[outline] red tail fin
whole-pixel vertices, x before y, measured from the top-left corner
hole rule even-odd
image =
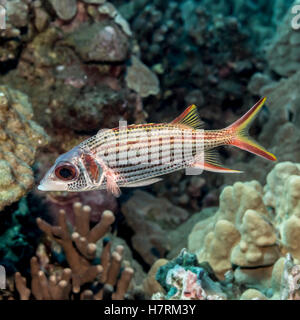
[[[273,161],[277,160],[275,156],[257,143],[248,135],[248,129],[250,125],[262,107],[266,99],[265,97],[259,101],[244,115],[238,120],[228,127],[226,129],[234,130],[234,137],[231,141],[230,144],[247,151],[267,159]]]

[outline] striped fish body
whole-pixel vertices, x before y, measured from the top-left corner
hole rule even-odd
[[[219,130],[201,130],[202,125],[195,105],[190,106],[178,117],[170,123],[135,125],[125,126],[121,124],[119,128],[104,130],[100,130],[97,134],[81,143],[68,152],[58,157],[54,165],[50,168],[38,187],[41,191],[73,191],[77,192],[100,189],[105,189],[117,196],[120,194],[120,187],[135,187],[149,185],[160,180],[159,176],[186,168],[200,169],[199,174],[203,170],[224,173],[237,173],[241,171],[225,168],[217,161],[213,149],[222,145],[232,145],[272,161],[276,161],[276,157],[250,138],[247,132],[250,125],[261,108],[266,98],[259,101],[243,116],[227,128]]]
[[[202,152],[223,144],[228,140],[228,136],[224,135],[221,131],[211,131],[197,130],[174,124],[148,124],[146,125],[131,125],[123,129],[117,128],[104,131],[89,139],[79,146],[84,150],[89,150],[94,156],[95,165],[102,166],[97,159],[102,159],[108,167],[116,173],[117,183],[122,187],[142,181],[146,181],[153,178],[189,167],[195,162],[195,157]],[[93,172],[88,172],[93,179],[99,179],[100,177],[93,176]],[[105,180],[101,187],[106,188]]]

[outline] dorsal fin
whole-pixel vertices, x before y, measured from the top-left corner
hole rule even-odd
[[[178,124],[188,126],[194,129],[199,129],[203,128],[203,123],[200,118],[198,113],[196,105],[191,105],[179,116],[170,123],[174,124]]]

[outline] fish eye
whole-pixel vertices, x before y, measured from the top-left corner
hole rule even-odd
[[[70,181],[78,177],[78,170],[73,164],[65,162],[58,164],[55,169],[55,176],[60,179],[66,181]]]

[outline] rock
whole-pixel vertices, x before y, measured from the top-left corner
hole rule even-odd
[[[81,0],[85,3],[92,4],[102,4],[106,2],[106,0]]]
[[[176,228],[189,218],[188,212],[181,208],[177,207],[172,204],[165,198],[156,198],[150,194],[141,190],[137,190],[129,200],[122,205],[122,211],[128,224],[136,234],[132,238],[132,242],[133,246],[148,264],[151,264],[158,258],[164,257],[166,253],[171,247],[168,237],[168,233]]]
[[[262,112],[263,120],[261,132],[257,140],[269,151],[276,155],[277,158],[280,162],[293,160],[296,163],[300,162],[300,152],[294,147],[300,145],[300,110],[299,106],[300,96],[299,88],[300,84],[300,70],[288,78],[283,78],[278,81],[265,86],[260,89],[260,94],[267,97],[265,113]],[[245,172],[251,172],[251,176],[262,183],[270,170],[274,167],[274,163],[268,161],[264,161],[257,156],[249,161],[244,160],[235,164],[236,167]],[[241,180],[245,180],[247,175],[236,177],[226,175],[224,182],[231,185],[234,181]]]
[[[105,21],[90,24],[86,23],[81,25],[79,29],[76,30],[67,37],[66,43],[72,46],[82,59],[87,62],[91,61],[96,62],[122,62],[127,58],[129,45],[128,44],[128,40],[126,36],[114,22]]]
[[[11,26],[18,27],[23,27],[27,26],[29,17],[28,15],[29,13],[29,9],[28,5],[24,2],[19,0],[11,0],[6,2],[7,26]]]
[[[127,86],[136,92],[142,97],[146,97],[150,95],[155,95],[159,93],[159,81],[156,75],[144,64],[135,56],[132,56],[131,60],[131,64],[127,70],[127,74],[125,78]]]
[[[193,214],[189,219],[181,224],[175,229],[169,232],[168,233],[168,241],[170,245],[170,251],[167,256],[168,259],[172,259],[179,255],[180,251],[184,248],[188,246],[188,243],[189,235],[195,224],[201,220],[203,220],[207,219],[207,217],[211,216],[215,213],[216,209],[214,208],[207,208],[198,213]]]
[[[49,15],[44,9],[37,7],[38,8],[34,8],[35,22],[35,26],[39,32],[41,32],[45,30],[48,25],[48,24],[50,20],[50,16]]]
[[[288,10],[282,22],[280,23],[276,33],[269,46],[267,49],[267,58],[270,66],[272,70],[273,70],[282,76],[291,76],[299,70],[300,66],[299,56],[300,54],[300,49],[299,45],[300,41],[300,34],[298,30],[292,28],[291,23],[294,18],[294,14],[289,10]],[[299,5],[299,1],[297,0],[290,6],[292,7],[297,4]]]
[[[49,1],[51,4],[58,17],[63,20],[68,20],[72,19],[75,15],[77,11],[77,4],[76,0],[49,0]]]

